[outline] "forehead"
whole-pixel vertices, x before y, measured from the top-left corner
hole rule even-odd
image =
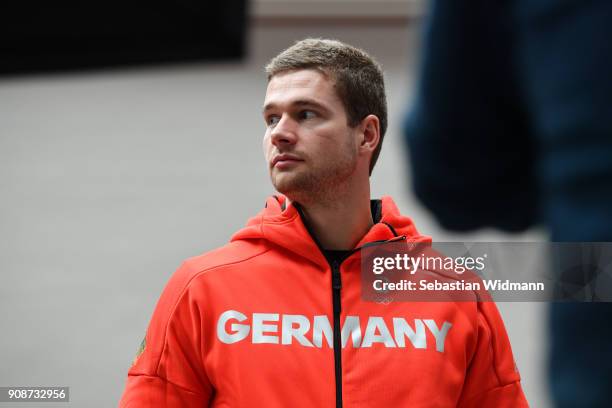
[[[329,105],[336,105],[341,103],[336,91],[333,80],[319,71],[311,69],[305,69],[280,73],[273,76],[268,83],[265,99],[264,107],[272,105],[285,104],[289,104],[295,101],[307,98],[319,103]]]

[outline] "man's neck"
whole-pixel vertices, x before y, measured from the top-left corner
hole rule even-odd
[[[370,203],[369,185],[367,191],[357,192],[353,194],[339,194],[333,202],[328,200],[305,203],[300,203],[304,217],[304,221],[323,249],[330,250],[352,250],[373,225]]]

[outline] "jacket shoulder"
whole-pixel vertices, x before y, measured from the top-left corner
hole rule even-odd
[[[268,252],[270,248],[257,240],[238,240],[229,243],[221,247],[205,253],[184,260],[180,267],[175,273],[173,280],[177,281],[182,281],[186,284],[194,278],[208,271],[223,267],[241,263]]]
[[[214,250],[185,260],[177,270],[173,273],[161,294],[148,327],[146,337],[146,350],[130,370],[131,375],[160,375],[165,378],[160,372],[161,360],[169,342],[176,330],[185,330],[185,327],[192,327],[191,323],[184,327],[184,321],[199,321],[200,315],[193,315],[192,302],[198,302],[203,293],[198,288],[194,288],[194,283],[210,271],[227,266],[240,264],[267,252],[269,248],[261,243],[250,241],[236,241]]]

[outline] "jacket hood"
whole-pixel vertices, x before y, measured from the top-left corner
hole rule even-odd
[[[270,196],[266,201],[265,208],[258,214],[248,220],[246,227],[240,230],[232,236],[231,241],[244,240],[265,240],[295,253],[324,267],[328,265],[327,261],[302,219],[300,208],[293,203],[289,203],[285,196]],[[391,197],[384,196],[379,200],[371,200],[371,207],[374,224],[358,243],[355,248],[377,241],[385,241],[405,237],[408,242],[431,242],[431,237],[420,235],[410,218],[402,215]]]

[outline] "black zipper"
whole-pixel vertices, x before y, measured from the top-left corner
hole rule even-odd
[[[341,303],[341,295],[342,281],[340,271],[340,265],[337,260],[334,260],[331,265],[332,269],[332,288],[333,310],[333,344],[334,356],[335,378],[336,400],[336,408],[342,408],[343,404],[342,395],[342,362],[341,355],[342,351],[341,342],[341,329],[340,325]]]
[[[342,347],[340,318],[341,312],[341,298],[342,280],[340,270],[341,263],[354,253],[366,247],[386,243],[393,242],[406,239],[406,236],[397,236],[389,240],[383,240],[370,242],[352,250],[340,263],[336,258],[330,263],[332,274],[332,291],[333,313],[333,340],[334,360],[335,378],[336,400],[336,408],[343,408],[342,389]]]
[[[342,389],[342,361],[341,357],[342,350],[340,318],[341,310],[341,295],[342,281],[340,271],[340,264],[351,255],[363,248],[375,245],[402,240],[406,240],[406,236],[399,236],[393,227],[387,223],[383,223],[389,227],[395,237],[389,240],[380,240],[371,242],[354,249],[340,262],[334,259],[330,264],[332,272],[332,291],[333,313],[333,338],[334,360],[336,399],[336,408],[343,408]],[[305,228],[325,258],[329,261],[325,255],[322,247],[306,222],[301,206],[297,201],[294,205],[304,223]],[[378,222],[379,216],[373,216],[374,223]]]

